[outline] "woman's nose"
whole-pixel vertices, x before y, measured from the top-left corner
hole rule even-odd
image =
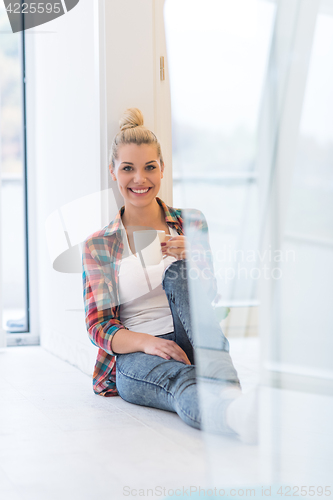
[[[145,181],[146,180],[146,176],[144,172],[138,171],[136,171],[134,176],[134,180],[136,183],[140,183]]]

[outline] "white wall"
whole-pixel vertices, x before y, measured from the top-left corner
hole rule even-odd
[[[160,140],[166,169],[159,196],[168,204],[172,206],[172,154],[171,131],[171,109],[163,15],[164,0],[106,0],[105,5],[106,74],[108,144],[110,145],[114,136],[119,130],[118,121],[124,110],[128,107],[137,107],[143,111],[146,126],[155,132]],[[160,55],[165,57],[166,77],[165,81],[160,81]],[[113,188],[115,184],[109,176],[109,186]]]
[[[108,0],[105,8],[103,0],[81,0],[73,10],[52,22],[27,32],[27,86],[28,170],[30,201],[30,260],[32,312],[33,323],[40,332],[42,347],[77,366],[86,373],[92,373],[97,351],[88,338],[84,320],[81,275],[60,273],[53,269],[46,241],[45,222],[50,227],[50,214],[56,213],[55,221],[59,219],[61,207],[67,204],[112,185],[107,170],[107,143],[117,131],[117,122],[125,108],[131,106],[141,107],[146,119],[146,125],[157,132],[161,120],[157,119],[162,97],[166,96],[164,105],[168,111],[168,83],[161,81],[162,91],[157,80],[156,49],[165,42],[158,31],[158,43],[155,43],[155,19],[164,3],[162,1],[156,10],[154,0]],[[159,129],[170,142],[168,151],[164,151],[164,156],[171,159],[171,129],[165,125],[172,122],[169,113],[164,119],[164,127]],[[103,206],[103,213],[94,230],[108,223],[107,207]],[[56,225],[53,230],[48,234],[55,235]]]
[[[34,204],[31,215],[35,215],[36,225],[31,224],[29,233],[30,239],[35,237],[37,241],[31,256],[30,274],[33,282],[34,273],[38,271],[38,303],[34,302],[31,308],[33,315],[38,307],[40,337],[42,346],[86,371],[90,372],[95,349],[85,334],[81,278],[80,274],[70,274],[58,273],[53,269],[46,242],[45,223],[50,214],[65,204],[99,189],[101,180],[98,115],[98,79],[96,74],[95,53],[94,1],[82,0],[71,12],[47,24],[26,33],[27,57],[27,118],[28,140],[28,170],[30,202]]]

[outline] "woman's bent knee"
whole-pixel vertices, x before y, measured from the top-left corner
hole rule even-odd
[[[140,369],[138,371],[134,369],[132,361],[136,362],[138,357],[132,359],[130,354],[120,356],[121,362],[117,366],[116,382],[119,395],[127,402],[144,406],[152,407],[177,413],[185,423],[199,429],[201,421],[196,383],[196,373],[194,365],[186,365],[174,360],[165,360],[156,356],[148,355],[141,352],[146,363],[140,363]]]

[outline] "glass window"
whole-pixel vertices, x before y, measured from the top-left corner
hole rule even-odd
[[[0,4],[0,83],[1,87],[0,112],[1,140],[0,144],[1,202],[1,238],[2,264],[1,277],[3,309],[3,328],[10,333],[25,332],[29,330],[28,311],[27,274],[27,262],[26,209],[25,169],[24,120],[23,65],[22,33],[12,34],[4,4]]]
[[[323,376],[332,377],[332,340],[333,312],[332,308],[333,290],[332,280],[333,268],[333,101],[332,97],[333,81],[333,3],[323,2],[316,22],[302,111],[286,224],[284,246],[295,255],[293,265],[283,264],[282,269],[285,277],[281,284],[281,310],[278,310],[281,325],[280,352],[281,361],[306,373],[316,370]],[[331,5],[330,11],[324,8]],[[300,346],[299,337],[303,340]]]
[[[290,210],[288,218],[288,232],[290,237],[303,237],[327,241],[333,246],[333,102],[332,98],[333,80],[333,65],[328,63],[332,61],[333,49],[333,15],[321,13],[317,19],[302,114],[298,147],[294,173]]]
[[[257,125],[274,24],[276,7],[274,3],[257,0],[208,0],[204,2],[196,0],[165,0],[165,20],[171,92],[173,139],[173,205],[177,207],[201,209],[208,222],[216,275],[223,302],[227,306],[244,306],[257,304],[256,292],[253,288],[253,256],[257,249],[258,213],[257,174],[255,168],[257,145]]]

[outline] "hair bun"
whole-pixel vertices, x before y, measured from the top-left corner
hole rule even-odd
[[[143,126],[144,122],[143,115],[141,111],[137,108],[128,108],[124,113],[122,117],[119,122],[120,130],[122,131],[130,128],[134,128],[139,126]]]

